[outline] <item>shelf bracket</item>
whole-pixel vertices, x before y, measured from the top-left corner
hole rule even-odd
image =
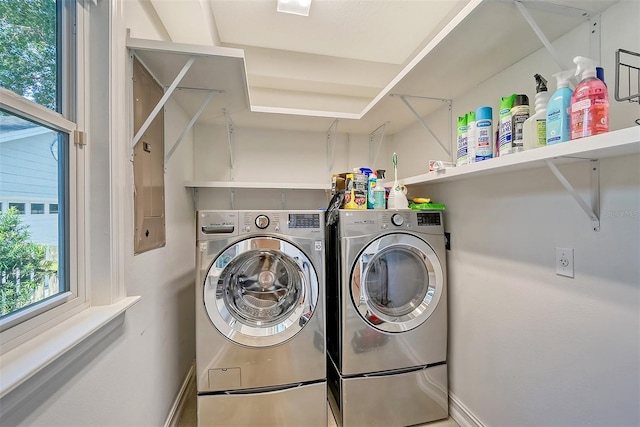
[[[231,117],[230,113],[225,109],[223,109],[226,121],[229,151],[230,159],[230,180],[235,180],[234,159],[234,149],[233,151],[234,143],[234,124]]]
[[[527,7],[534,8],[559,15],[588,18],[590,25],[590,58],[600,63],[601,55],[601,47],[600,14],[587,10],[564,6],[545,2],[531,1],[527,2],[527,6],[520,0],[514,0],[515,4],[524,18],[543,44],[561,70],[568,70],[573,68],[572,64],[567,64],[562,60],[561,56],[546,36],[529,11]]]
[[[600,231],[600,221],[599,217],[600,205],[600,188],[599,183],[600,179],[599,166],[599,160],[594,160],[590,159],[591,175],[591,206],[588,205],[580,195],[559,170],[552,159],[545,159],[545,162],[551,171],[565,188],[572,196],[590,219],[593,231]]]
[[[595,14],[589,18],[590,28],[590,58],[597,62],[597,64],[601,64],[601,32],[600,28],[601,14]]]
[[[446,147],[442,142],[429,127],[423,119],[411,105],[407,100],[407,98],[413,98],[429,100],[445,102],[451,107],[452,103],[452,100],[447,99],[427,97],[392,94],[389,96],[396,96],[400,98],[403,102],[409,109],[417,120],[422,126],[425,129],[429,132],[439,145],[443,148],[447,155],[451,158],[451,152],[450,148]],[[452,110],[453,109],[449,108],[450,115],[452,114]]]
[[[335,119],[334,121],[327,131],[327,169],[330,174],[333,167],[334,159],[334,154],[335,140],[337,132],[338,126],[338,119]]]
[[[230,194],[231,210],[233,210],[236,208],[234,207],[235,201],[235,188],[231,188],[230,190]]]
[[[170,150],[165,157],[164,164],[166,165],[186,135],[191,129],[202,113],[208,104],[215,93],[221,93],[222,91],[211,90],[208,94],[198,110],[177,139]]]
[[[521,14],[527,22],[543,44],[561,70],[567,70],[572,68],[565,64],[558,52],[543,32],[529,11],[520,0],[514,0],[514,2]]]
[[[287,190],[283,189],[281,191],[281,208],[283,211],[286,207],[286,191]]]
[[[391,122],[387,121],[381,125],[369,134],[369,166],[374,168],[377,161],[378,156],[384,140],[385,132],[387,125]],[[379,131],[381,129],[380,139],[378,145],[378,147],[374,154],[374,137],[375,133]]]
[[[189,70],[197,57],[192,56],[183,67],[157,104],[134,137],[132,141],[132,149],[136,147],[137,144],[153,121],[169,99],[180,82]]]

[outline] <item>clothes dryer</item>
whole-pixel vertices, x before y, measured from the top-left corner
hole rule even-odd
[[[331,403],[340,423],[346,426],[359,425],[414,425],[448,417],[447,350],[447,303],[445,241],[441,212],[401,210],[367,211],[340,210],[335,222],[327,227],[327,279],[328,373]]]
[[[198,426],[323,425],[327,423],[324,281],[324,224],[322,212],[314,211],[198,211],[197,216],[196,361]]]

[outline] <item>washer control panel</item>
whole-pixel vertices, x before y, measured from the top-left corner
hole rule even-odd
[[[315,211],[239,211],[240,231],[241,234],[245,234],[262,232],[269,233],[280,233],[288,235],[302,237],[307,236],[311,236],[315,237],[324,233],[324,228],[323,213]]]

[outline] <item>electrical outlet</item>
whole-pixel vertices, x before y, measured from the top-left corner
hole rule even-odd
[[[559,275],[574,278],[574,252],[573,248],[556,248],[556,274]]]

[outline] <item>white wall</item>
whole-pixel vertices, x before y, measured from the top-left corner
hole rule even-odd
[[[124,252],[124,279],[128,295],[140,295],[142,300],[126,312],[124,324],[113,332],[94,349],[65,370],[18,410],[2,425],[63,426],[160,426],[164,424],[195,356],[194,305],[195,250],[193,236],[195,214],[191,192],[184,187],[184,181],[192,179],[193,137],[191,132],[169,162],[165,177],[165,197],[167,240],[166,247],[133,256],[133,173],[129,155],[114,158],[112,168],[125,171],[126,176],[121,180],[124,194],[122,247]],[[92,239],[95,245],[106,245],[106,256],[92,248],[91,258],[96,267],[91,269],[95,281],[108,280],[114,260],[108,259],[108,243],[110,230],[109,203],[113,193],[109,186],[109,144],[130,144],[129,140],[109,140],[108,129],[93,126],[89,132],[93,146],[91,162],[88,168],[91,174],[92,191],[104,195],[102,202],[92,205]],[[111,16],[112,8],[125,6],[126,24],[146,26],[145,16],[136,12],[130,1],[123,2],[99,2],[92,11],[94,18]],[[172,144],[190,118],[169,101],[165,116],[166,142]],[[95,82],[101,81],[101,74],[107,72],[108,49],[93,49],[91,63]],[[125,38],[124,24],[115,22],[117,37]],[[95,118],[105,125],[105,112],[93,111]],[[124,81],[114,81],[116,90],[128,90]],[[127,124],[127,112],[123,111],[115,120]],[[97,92],[93,95],[108,103],[108,97]],[[98,38],[108,44],[108,38],[103,31]]]
[[[233,139],[234,163],[233,181],[289,183],[330,183],[331,174],[349,171],[356,167],[366,166],[368,162],[368,138],[363,136],[336,135],[334,144],[332,161],[328,161],[326,133],[272,130],[235,127]],[[231,181],[229,146],[226,127],[207,125],[198,125],[195,130],[194,155],[195,172],[194,181]],[[282,209],[283,191],[277,190],[234,189],[234,209]],[[330,200],[328,192],[321,190],[285,190],[284,195],[285,209],[316,209],[325,208]],[[204,189],[197,190],[196,209],[231,209],[231,189]]]
[[[449,280],[449,369],[451,394],[485,426],[604,426],[640,424],[640,266],[640,157],[629,156],[600,160],[601,232],[592,232],[586,215],[547,168],[477,178],[409,189],[412,194],[426,196],[446,204],[445,228],[452,233],[452,250],[447,253]],[[611,129],[630,127],[640,115],[638,105],[613,101],[614,52],[618,47],[640,52],[640,31],[637,25],[640,2],[622,1],[602,14],[602,57],[611,100]],[[454,118],[483,104],[496,106],[498,97],[513,93],[528,93],[533,100],[535,71],[549,77],[558,70],[543,49],[496,76],[454,102]],[[426,172],[423,157],[444,156],[438,147],[425,148],[416,143],[417,127],[395,137],[400,159],[410,159],[401,170],[404,176]],[[587,25],[553,43],[567,59],[589,52]],[[585,161],[559,167],[573,185],[589,200],[590,164]],[[575,279],[555,275],[555,247],[575,248]],[[427,121],[437,126],[438,120],[431,116]],[[410,156],[420,149],[422,156]]]

